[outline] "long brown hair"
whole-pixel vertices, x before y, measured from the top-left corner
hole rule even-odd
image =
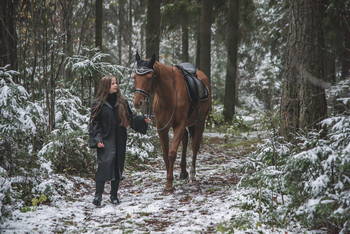
[[[93,105],[92,108],[92,112],[89,123],[91,124],[93,120],[99,113],[104,102],[107,98],[108,97],[113,77],[114,78],[116,77],[108,75],[106,76],[105,76],[101,79],[98,91],[96,95],[94,103],[98,102],[97,103],[97,105]],[[116,94],[117,96],[117,101],[119,106],[118,109],[118,116],[121,121],[120,125],[126,127],[126,128],[130,125],[129,114],[129,110],[126,101],[122,95],[121,94],[119,87],[118,86],[118,90]],[[117,84],[118,84],[118,80],[116,79]]]

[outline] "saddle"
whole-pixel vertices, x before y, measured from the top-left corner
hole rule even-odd
[[[182,72],[184,78],[189,97],[192,104],[193,105],[194,105],[199,101],[204,101],[208,99],[208,91],[206,87],[202,81],[198,78],[196,74],[196,70],[195,66],[190,63],[186,62],[185,62],[175,66]]]
[[[196,72],[196,68],[191,63],[185,62],[175,66],[181,71],[183,75],[191,104],[191,105],[188,112],[188,116],[190,116],[194,109],[197,103],[198,103],[196,122],[200,122],[200,102],[207,100],[209,95],[208,96],[208,91],[206,87],[202,81],[198,78]]]

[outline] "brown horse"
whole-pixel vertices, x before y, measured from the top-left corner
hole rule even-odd
[[[155,55],[149,60],[141,60],[139,54],[136,54],[137,68],[134,76],[135,86],[134,105],[136,109],[140,109],[144,105],[150,95],[154,93],[153,107],[157,131],[161,141],[163,156],[166,165],[167,173],[167,179],[165,189],[166,191],[173,190],[172,184],[174,179],[173,174],[174,164],[180,142],[182,142],[183,149],[182,150],[180,179],[188,179],[188,173],[186,170],[186,153],[188,141],[188,132],[185,127],[188,127],[192,141],[192,149],[193,153],[190,174],[190,183],[195,182],[196,164],[196,160],[205,125],[205,121],[208,114],[211,101],[209,87],[209,80],[205,74],[200,70],[196,70],[197,77],[204,83],[208,91],[208,100],[199,102],[193,107],[188,94],[183,75],[177,67],[168,66],[155,61]],[[168,133],[171,126],[173,129],[173,139],[169,150],[169,138]],[[193,111],[189,111],[191,107]]]

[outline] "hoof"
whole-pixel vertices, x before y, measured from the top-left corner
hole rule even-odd
[[[171,192],[175,189],[171,186],[166,186],[164,189],[164,191],[169,192]]]
[[[188,179],[189,175],[187,171],[186,173],[182,173],[180,174],[180,178],[178,179],[183,180],[184,180]]]
[[[195,178],[192,178],[188,181],[190,181],[190,184],[197,184],[197,182]]]

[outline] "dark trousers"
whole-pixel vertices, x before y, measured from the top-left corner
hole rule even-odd
[[[96,189],[95,196],[100,197],[102,197],[102,192],[103,194],[104,190],[105,181],[96,181]],[[111,181],[111,190],[110,195],[113,196],[117,196],[118,189],[119,185],[119,179],[115,179],[117,180]]]

